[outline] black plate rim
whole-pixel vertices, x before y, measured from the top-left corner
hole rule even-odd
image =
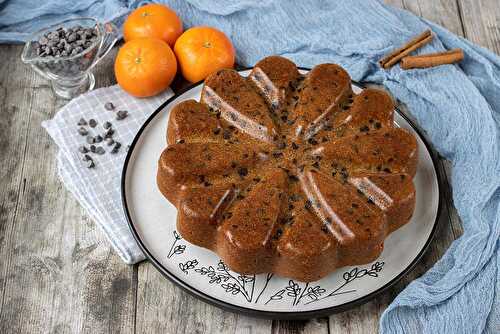
[[[364,296],[352,301],[343,304],[316,310],[308,311],[277,312],[257,310],[231,304],[210,296],[186,283],[173,274],[158,261],[145,246],[133,224],[127,203],[125,190],[126,176],[127,169],[134,149],[140,137],[151,121],[169,104],[188,91],[202,84],[202,81],[190,85],[180,90],[158,107],[147,119],[141,127],[129,147],[122,171],[121,182],[121,197],[124,211],[128,225],[134,238],[146,257],[161,274],[169,280],[174,283],[193,296],[207,303],[228,311],[240,314],[261,318],[279,320],[303,320],[307,319],[327,316],[333,314],[342,312],[363,304],[371,300],[389,289],[415,268],[418,263],[426,252],[435,236],[439,220],[442,213],[443,197],[443,182],[442,177],[438,170],[439,160],[436,152],[432,145],[425,135],[423,130],[417,125],[404,113],[396,106],[395,109],[410,125],[417,133],[431,156],[438,183],[438,191],[439,195],[437,212],[433,227],[429,236],[426,242],[420,251],[409,265],[390,281],[378,289]],[[352,84],[364,89],[364,85],[358,82],[352,81]],[[301,70],[310,71],[310,68],[302,67],[297,67]],[[238,72],[249,70],[252,68],[240,68]]]

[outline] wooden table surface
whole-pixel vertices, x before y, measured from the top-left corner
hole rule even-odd
[[[377,331],[381,314],[396,296],[409,282],[423,274],[442,256],[452,241],[462,234],[461,223],[451,200],[449,184],[445,188],[445,205],[436,237],[430,249],[415,269],[387,292],[364,305],[343,313],[308,321],[276,321],[256,319],[224,311],[204,303],[189,295],[167,280],[150,264],[145,262],[132,266],[125,265],[114,252],[99,229],[84,213],[76,201],[57,179],[55,161],[56,147],[40,124],[44,120],[51,118],[66,101],[56,99],[48,84],[20,61],[21,46],[5,45],[0,47],[0,190],[0,333],[307,333],[373,333]],[[498,53],[500,52],[500,2],[496,0],[392,0],[387,2],[406,9],[442,25],[453,32]],[[114,84],[112,57],[107,57],[95,70],[98,87]],[[448,181],[450,177],[449,164],[443,161],[440,171]],[[174,88],[183,84],[178,79]]]

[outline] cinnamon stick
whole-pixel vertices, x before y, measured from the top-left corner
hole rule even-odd
[[[432,40],[433,36],[431,30],[428,29],[408,42],[400,48],[395,50],[386,56],[382,58],[379,62],[380,66],[386,69],[391,67],[398,62],[403,58],[407,56],[412,52],[428,43]]]
[[[429,54],[416,56],[408,56],[402,59],[401,64],[401,68],[405,69],[422,68],[427,68],[445,64],[451,64],[460,61],[464,58],[464,54],[462,49],[457,48],[449,51]]]

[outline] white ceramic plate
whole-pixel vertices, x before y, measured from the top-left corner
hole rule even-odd
[[[384,251],[375,262],[365,265],[341,268],[319,281],[306,284],[269,274],[251,275],[240,275],[229,270],[215,253],[188,243],[176,231],[176,208],[163,197],[156,185],[157,162],[166,144],[166,133],[169,111],[179,102],[189,99],[199,100],[202,86],[198,84],[168,100],[146,121],[130,147],[122,175],[122,193],[125,210],[132,233],[150,261],[168,278],[203,300],[232,311],[272,318],[303,318],[314,317],[341,311],[366,302],[395,283],[416,264],[428,247],[434,233],[440,209],[440,184],[431,148],[416,127],[398,109],[395,115],[395,122],[415,135],[418,141],[419,159],[414,183],[416,188],[416,207],[411,222],[394,232],[385,240]],[[353,90],[357,93],[363,89],[353,84]],[[244,76],[248,75],[249,70],[239,72]]]

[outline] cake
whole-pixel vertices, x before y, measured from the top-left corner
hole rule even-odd
[[[342,266],[364,264],[375,260],[382,252],[385,238],[392,232],[410,221],[415,207],[415,189],[412,180],[416,172],[417,158],[417,143],[415,137],[406,130],[396,127],[393,120],[394,102],[384,90],[367,88],[357,95],[353,93],[349,74],[336,64],[320,64],[305,75],[301,74],[294,63],[284,57],[272,56],[259,61],[246,78],[231,69],[220,70],[205,79],[200,101],[189,100],[179,103],[171,110],[166,137],[168,145],[159,158],[157,180],[159,190],[178,209],[177,228],[183,238],[193,244],[212,250],[234,271],[246,274],[271,273],[305,282],[316,281]]]

